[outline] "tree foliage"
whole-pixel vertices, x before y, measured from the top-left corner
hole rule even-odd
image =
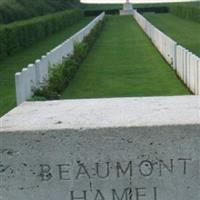
[[[79,1],[77,0],[0,0],[0,23],[9,23],[15,21],[34,17],[42,15],[47,15],[45,14],[50,13],[72,8],[77,7]]]
[[[9,25],[4,25],[0,26],[0,58],[4,58],[5,57],[13,54],[21,49],[22,49],[31,45],[35,42],[39,40],[43,39],[48,36],[63,29],[65,27],[77,22],[82,16],[82,12],[79,10],[66,10],[68,11],[63,11],[52,14],[50,14],[43,16],[32,18],[28,20],[21,21],[8,24]]]
[[[190,4],[174,5],[170,6],[170,12],[175,15],[182,18],[198,22],[200,22],[200,2],[196,2],[192,4]]]

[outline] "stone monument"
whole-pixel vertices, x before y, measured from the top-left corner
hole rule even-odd
[[[120,15],[133,15],[133,9],[132,4],[128,1],[130,0],[126,0],[126,2],[123,6],[123,8],[124,9],[120,10]]]
[[[200,96],[176,96],[174,97],[123,98],[72,100],[23,103],[0,119],[0,200],[7,200],[124,200],[200,200],[200,117],[199,113],[200,107]]]

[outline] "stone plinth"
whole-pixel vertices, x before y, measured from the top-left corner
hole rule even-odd
[[[127,2],[127,4],[126,2],[123,6],[123,8],[124,9],[120,10],[120,15],[133,15],[133,10],[134,12],[132,5],[132,4]]]
[[[1,118],[0,141],[0,199],[5,200],[90,200],[175,200],[200,200],[200,194],[200,96],[178,96],[176,97],[125,98],[82,100],[74,100],[25,103],[16,108]]]

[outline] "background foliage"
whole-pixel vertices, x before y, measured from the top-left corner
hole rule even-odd
[[[198,22],[200,22],[200,2],[193,2],[192,4],[188,4],[174,5],[170,6],[170,12],[175,15],[182,18],[187,19]]]
[[[79,10],[66,10],[68,11],[63,11],[52,14],[50,14],[43,16],[37,17],[27,20],[11,23],[7,25],[4,25],[0,26],[0,58],[4,58],[5,57],[13,54],[21,49],[22,49],[31,45],[35,42],[39,40],[43,39],[48,36],[63,29],[65,27],[71,25],[79,20],[82,16],[82,12]]]
[[[50,13],[73,8],[78,6],[79,2],[78,0],[0,0],[0,23],[9,23],[15,21],[34,17],[47,14]]]

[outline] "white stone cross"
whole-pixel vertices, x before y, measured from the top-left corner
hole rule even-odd
[[[131,2],[130,4],[130,0],[126,0],[126,1],[123,6],[123,8],[124,9],[120,10],[120,15],[133,15],[133,8]]]

